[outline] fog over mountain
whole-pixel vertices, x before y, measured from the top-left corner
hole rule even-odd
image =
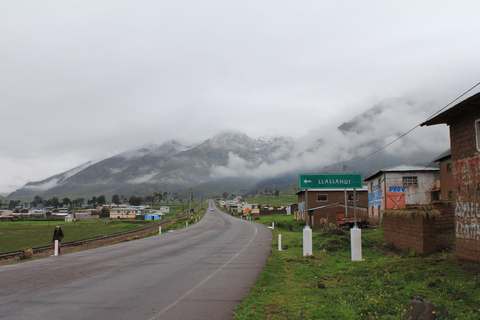
[[[299,173],[314,172],[341,172],[343,163],[347,164],[348,170],[368,175],[379,169],[399,164],[415,164],[426,165],[449,146],[448,128],[442,126],[417,129],[385,149],[377,152],[381,148],[421,122],[438,110],[439,106],[431,102],[416,102],[403,99],[390,99],[378,104],[367,111],[345,122],[320,126],[303,139],[284,137],[252,138],[243,133],[230,131],[222,132],[200,143],[188,144],[173,140],[157,145],[149,145],[122,153],[95,163],[91,162],[41,181],[30,182],[7,197],[14,199],[32,199],[36,194],[46,197],[89,197],[103,194],[109,197],[114,194],[122,194],[128,196],[132,194],[143,195],[163,192],[184,194],[192,187],[196,196],[208,197],[220,195],[224,192],[243,194],[253,193],[266,187],[282,189],[296,184],[296,178]],[[375,152],[374,156],[364,158]]]

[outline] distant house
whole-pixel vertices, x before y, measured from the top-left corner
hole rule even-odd
[[[147,220],[159,220],[163,219],[164,213],[159,211],[149,211],[145,213],[144,219]]]
[[[135,219],[137,214],[141,214],[146,210],[136,208],[132,208],[128,207],[126,208],[115,208],[111,210],[110,211],[110,219]]]
[[[297,213],[298,209],[298,204],[296,203],[291,203],[293,204],[288,204],[286,207],[286,214],[289,215],[295,215]]]
[[[480,262],[480,226],[479,222],[480,218],[480,93],[478,93],[462,101],[449,109],[422,123],[421,126],[427,126],[441,124],[448,124],[450,132],[451,160],[451,165],[454,186],[453,191],[453,199],[455,203],[455,217],[456,251],[458,258]]]
[[[356,203],[354,203],[354,189],[346,189],[347,205],[345,211],[345,193],[344,189],[308,189],[308,223],[311,228],[320,228],[323,224],[328,223],[338,224],[337,222],[345,218],[353,218],[355,213],[355,209],[357,209],[357,219],[367,220],[368,191],[366,188],[355,190],[356,196]],[[296,193],[298,197],[298,213],[296,216],[297,220],[301,220],[306,221],[306,191],[302,190]]]
[[[400,165],[396,167],[380,170],[363,180],[368,183],[368,215],[370,223],[376,223],[381,224],[381,215],[380,211],[386,209],[401,209],[408,205],[412,205],[427,204],[431,202],[431,193],[435,188],[435,173],[439,169],[433,168]]]

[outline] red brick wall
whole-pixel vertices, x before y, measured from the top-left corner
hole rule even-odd
[[[455,222],[454,203],[451,201],[440,201],[432,203],[435,210],[439,211],[440,215],[435,219],[435,226],[436,232],[440,232],[451,229],[455,229]]]
[[[453,166],[451,162],[451,157],[449,157],[444,159],[439,162],[440,175],[441,187],[441,200],[453,199],[453,191],[455,186],[454,184],[452,170],[453,170]],[[450,165],[451,170],[452,171],[448,172],[448,167]]]
[[[400,218],[390,214],[384,214],[382,222],[383,228],[383,234],[384,240],[392,244],[397,248],[402,249],[408,249],[416,252],[420,254],[427,254],[436,252],[435,225],[435,218],[430,219],[421,217],[417,217],[410,219]]]
[[[330,223],[337,224],[336,218],[338,213],[345,214],[345,209],[344,205],[336,205],[338,206],[333,206],[322,209],[318,209],[313,211],[313,219],[312,223],[313,229],[317,229],[322,227],[322,219],[326,220]],[[367,208],[357,207],[356,212],[357,219],[364,220],[368,220],[368,215]],[[347,206],[347,213],[349,219],[354,217],[354,206]]]
[[[450,125],[451,148],[452,158],[452,168],[454,184],[455,214],[456,245],[457,257],[461,259],[470,260],[480,262],[480,228],[479,224],[480,220],[480,154],[477,150],[475,126],[475,121],[480,119],[480,106],[472,109],[462,117],[453,119]]]

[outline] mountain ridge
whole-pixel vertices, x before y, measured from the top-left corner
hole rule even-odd
[[[381,147],[389,140],[401,135],[399,129],[404,123],[398,123],[397,110],[405,110],[404,121],[414,123],[418,118],[419,105],[403,99],[389,99],[372,107],[368,110],[337,127],[327,128],[310,136],[314,139],[309,142],[289,137],[252,138],[244,133],[232,131],[224,131],[198,144],[185,144],[176,140],[169,140],[160,145],[151,144],[132,150],[126,151],[94,163],[90,162],[62,173],[40,181],[28,183],[8,196],[8,198],[32,199],[37,194],[43,197],[89,197],[103,194],[108,197],[114,194],[125,195],[144,195],[167,191],[170,194],[177,193],[183,197],[191,187],[197,190],[195,194],[202,197],[222,196],[223,192],[240,194],[251,194],[266,187],[285,189],[295,184],[298,173],[313,172],[338,172],[345,162],[350,170],[368,175],[381,168],[401,164],[427,164],[446,147],[421,141],[417,137],[407,138],[386,150],[382,150],[366,160],[362,158]]]

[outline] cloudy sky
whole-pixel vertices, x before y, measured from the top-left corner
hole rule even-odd
[[[362,113],[377,103],[393,97],[430,97],[436,104],[427,111],[419,107],[417,124],[424,121],[431,111],[441,108],[480,81],[479,1],[297,1],[138,1],[46,1],[1,0],[0,5],[0,193],[8,194],[28,182],[43,179],[91,160],[97,160],[147,144],[160,144],[166,140],[177,139],[195,142],[209,138],[221,131],[233,129],[255,137],[281,135],[302,138],[321,127],[336,126]],[[405,132],[411,128],[411,122],[405,122]],[[397,119],[402,120],[402,110],[398,110]]]

